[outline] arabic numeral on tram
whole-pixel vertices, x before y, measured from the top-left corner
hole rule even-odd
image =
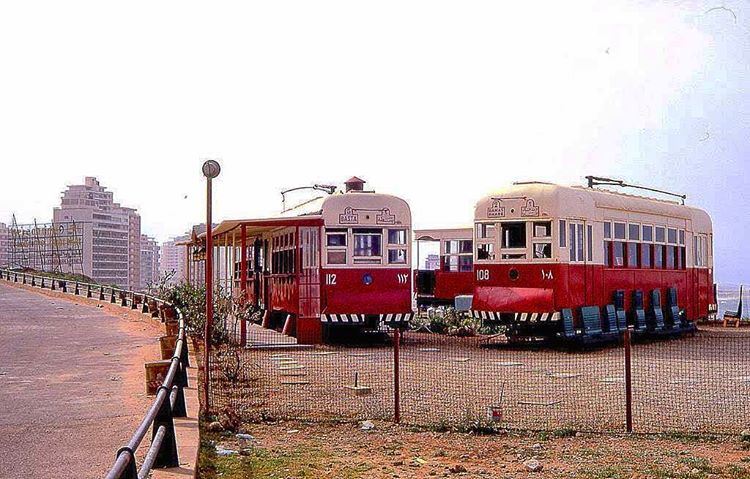
[[[480,281],[485,281],[489,280],[490,274],[488,269],[481,269],[477,270],[477,280]]]

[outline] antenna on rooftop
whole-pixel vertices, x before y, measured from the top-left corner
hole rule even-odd
[[[585,177],[587,179],[589,188],[593,188],[595,186],[617,186],[627,188],[631,188],[654,192],[680,198],[682,204],[684,205],[687,197],[685,194],[679,194],[663,190],[637,185],[627,183],[622,180],[614,179],[610,178],[593,176],[590,175]]]

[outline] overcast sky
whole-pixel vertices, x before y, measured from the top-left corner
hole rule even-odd
[[[251,217],[279,210],[281,188],[317,182],[340,182],[355,174],[379,191],[397,194],[409,200],[417,228],[470,224],[474,203],[485,193],[516,180],[535,179],[581,184],[585,174],[608,175],[689,194],[689,203],[707,209],[714,218],[719,281],[749,281],[750,254],[742,238],[750,228],[747,173],[750,131],[750,3],[593,1],[508,2],[492,1],[304,1],[262,2],[4,2],[0,7],[0,150],[3,174],[0,189],[0,221],[9,222],[13,211],[21,222],[48,220],[63,188],[93,174],[124,204],[140,208],[144,232],[165,239],[200,221],[203,211],[202,157],[221,157],[223,172],[216,184],[216,218]]]

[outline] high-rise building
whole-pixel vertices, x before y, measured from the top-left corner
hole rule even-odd
[[[83,264],[84,274],[103,284],[113,284],[124,288],[137,289],[140,285],[140,258],[141,244],[140,217],[135,209],[122,206],[114,202],[113,193],[100,185],[96,177],[86,177],[83,185],[71,185],[62,193],[61,206],[53,209],[54,223],[74,221],[83,225]]]
[[[161,274],[171,274],[170,283],[175,284],[180,283],[186,279],[187,272],[186,259],[186,246],[178,244],[189,239],[190,235],[182,235],[162,243],[161,252]]]
[[[140,289],[145,290],[151,285],[158,281],[160,274],[160,248],[155,239],[142,233],[140,247],[140,280],[141,282]]]

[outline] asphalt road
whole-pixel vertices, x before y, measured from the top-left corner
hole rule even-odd
[[[111,305],[99,308],[0,284],[0,478],[73,478],[102,477],[113,461],[117,449],[127,442],[150,402],[143,392],[143,361],[155,359],[158,350],[154,338],[158,333],[151,321],[137,318],[137,313],[119,312]]]

